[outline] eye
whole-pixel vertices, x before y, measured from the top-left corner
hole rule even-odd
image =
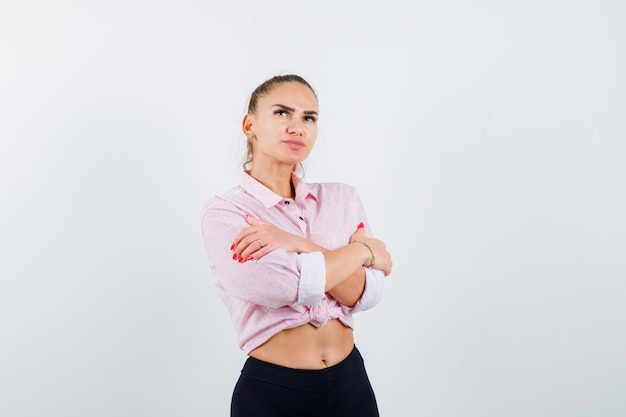
[[[318,119],[314,116],[306,116],[305,115],[304,120],[308,122],[315,123],[317,120]]]
[[[287,111],[286,111],[282,109],[278,109],[274,111],[274,113],[275,115],[284,116],[288,115]]]

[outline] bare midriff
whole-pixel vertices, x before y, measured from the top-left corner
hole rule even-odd
[[[311,324],[306,324],[295,328],[283,330],[270,338],[267,342],[250,352],[251,357],[267,362],[290,368],[314,370],[336,365],[348,356],[354,347],[354,341],[352,329],[344,325],[338,319],[333,319],[321,327],[316,327]]]

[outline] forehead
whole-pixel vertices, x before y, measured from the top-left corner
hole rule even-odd
[[[260,98],[259,105],[268,106],[272,106],[276,104],[280,104],[304,110],[318,110],[318,105],[317,100],[313,92],[306,86],[302,84],[294,82],[290,82],[281,84],[275,87],[266,95]]]

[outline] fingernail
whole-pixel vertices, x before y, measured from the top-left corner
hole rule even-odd
[[[360,222],[358,226],[358,228],[364,228],[364,226],[363,222]]]
[[[243,258],[241,257],[239,257],[238,262],[241,263],[243,262]]]
[[[232,257],[233,260],[237,259],[237,255],[235,252]]]
[[[230,248],[231,252],[234,248],[235,246],[235,244],[233,243]]]
[[[250,261],[254,259],[253,256],[251,256],[246,260]]]

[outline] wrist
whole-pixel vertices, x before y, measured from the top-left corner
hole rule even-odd
[[[360,252],[364,255],[362,265],[366,267],[371,267],[375,265],[375,256],[373,251],[370,245],[366,242],[358,239],[354,239],[350,244],[354,243],[363,248]]]
[[[299,246],[297,252],[298,253],[325,252],[328,250],[324,248],[307,239],[303,238],[301,238],[299,242]]]

